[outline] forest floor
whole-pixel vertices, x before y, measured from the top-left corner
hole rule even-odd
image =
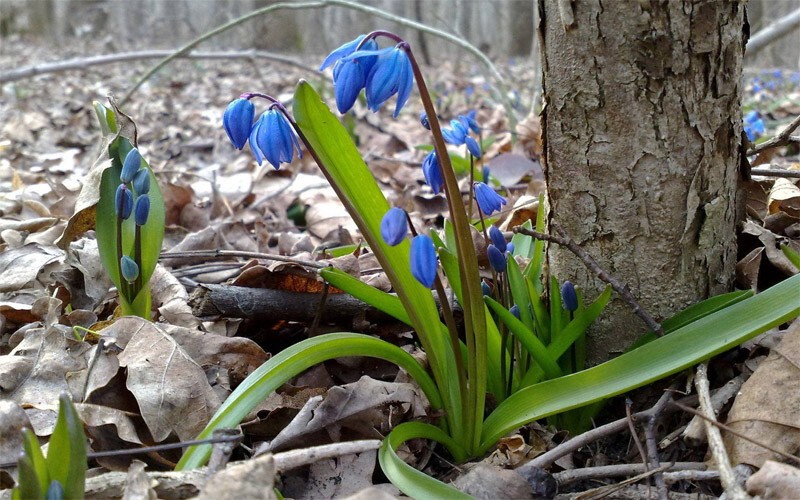
[[[358,231],[309,155],[277,170],[231,147],[220,122],[225,105],[244,91],[266,92],[287,103],[299,78],[305,78],[333,103],[330,74],[314,71],[320,59],[310,58],[295,65],[263,60],[179,60],[153,77],[120,108],[136,122],[140,150],[156,173],[166,206],[165,257],[153,277],[153,326],[129,318],[114,320],[118,295],[101,265],[93,230],[75,239],[65,251],[55,245],[73,212],[86,174],[100,152],[101,136],[92,103],[113,94],[119,99],[155,61],[130,62],[50,74],[0,84],[0,437],[0,499],[13,484],[14,468],[4,466],[20,454],[19,428],[31,426],[43,444],[54,429],[59,394],[70,393],[95,452],[129,449],[194,439],[232,389],[269,357],[311,335],[337,331],[365,332],[413,349],[411,328],[387,319],[362,315],[346,318],[317,308],[323,294],[315,268],[333,261],[387,292],[390,284],[369,254],[334,256],[334,249],[360,242]],[[610,402],[595,423],[599,430],[575,450],[566,449],[567,435],[541,421],[510,435],[478,466],[452,466],[444,454],[419,443],[404,452],[417,467],[472,492],[494,492],[495,496],[532,495],[530,484],[542,495],[573,497],[638,498],[669,489],[670,498],[714,498],[722,492],[716,467],[708,459],[703,421],[662,402],[665,388],[693,409],[699,405],[686,372]],[[424,417],[429,409],[419,389],[388,363],[349,358],[317,365],[266,399],[242,424],[243,443],[233,451],[233,461],[272,451],[279,463],[278,488],[285,497],[314,498],[400,494],[379,471],[374,443],[400,422]],[[790,455],[800,449],[800,406],[791,394],[800,382],[800,329],[795,325],[766,333],[711,361],[711,393],[722,421],[740,399],[739,427],[769,443],[770,451],[742,444],[732,433],[726,436],[733,463],[761,465],[779,449]],[[443,118],[449,120],[474,109],[485,136],[495,138],[482,160],[506,190],[510,206],[538,197],[543,188],[539,118],[529,112],[533,97],[529,89],[512,89],[507,96],[515,115],[515,128],[480,67],[466,63],[427,70]],[[373,115],[358,103],[348,121],[369,166],[391,202],[406,207],[420,227],[440,227],[447,204],[426,186],[420,166],[429,134],[419,123],[420,104],[414,95],[396,120],[388,109]],[[800,250],[800,191],[795,178],[755,176],[745,185],[748,220],[741,226],[737,286],[758,292],[798,272],[778,249],[779,242]],[[91,458],[87,491],[98,497],[129,495],[179,498],[201,490],[206,478],[170,472],[180,455],[179,450]],[[758,112],[766,127],[761,142],[775,135],[800,114],[800,72],[747,72],[743,110]],[[7,71],[80,53],[74,46],[57,50],[9,38],[0,52],[0,76]],[[257,289],[267,304],[298,300],[292,293],[306,293],[301,304],[261,307],[254,312],[216,302],[212,291],[231,295],[230,286]],[[796,145],[772,149],[753,159],[754,166],[800,171]],[[312,459],[314,447],[356,440],[366,444],[358,453],[338,451],[339,459]],[[534,69],[521,63],[499,67],[508,82],[531,81]],[[278,455],[292,449],[308,450],[301,465],[286,465]],[[170,375],[160,379],[135,374],[143,365]],[[181,359],[157,346],[169,336]],[[267,488],[273,479],[250,477],[246,481]],[[505,476],[500,469],[523,469],[526,475]],[[510,208],[502,217],[532,217]],[[538,469],[521,467],[539,456]],[[564,450],[542,459],[544,451]],[[375,484],[381,492],[362,493]],[[227,478],[227,489],[241,480]],[[653,468],[652,453],[663,467]],[[631,413],[650,412],[631,420]]]

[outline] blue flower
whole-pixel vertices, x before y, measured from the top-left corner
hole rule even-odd
[[[490,264],[494,270],[501,273],[506,271],[507,261],[505,256],[495,245],[491,244],[487,248],[487,254]]]
[[[510,241],[507,245],[506,250],[509,254],[513,255],[514,253],[515,245],[511,242]]]
[[[440,194],[443,184],[442,172],[439,163],[438,158],[435,151],[431,151],[423,160],[422,167],[426,182],[431,188],[435,194]]]
[[[138,278],[139,274],[139,267],[135,261],[128,256],[123,256],[120,261],[120,265],[121,273],[123,277],[127,282],[132,283]]]
[[[475,199],[481,211],[486,215],[490,215],[496,211],[499,211],[503,205],[507,203],[506,199],[498,194],[490,187],[486,184],[481,182],[476,182],[474,185]]]
[[[387,211],[381,221],[380,228],[382,238],[388,245],[393,246],[397,245],[404,240],[408,231],[407,217],[405,211],[397,207],[393,207]]]
[[[129,151],[124,160],[120,176],[120,181],[129,184],[140,167],[142,158],[137,148],[134,148]]]
[[[397,102],[393,116],[397,117],[400,111],[407,101],[413,87],[413,70],[407,53],[403,48],[401,43],[396,46],[375,51],[363,50],[357,51],[341,60],[358,59],[377,56],[377,59],[367,75],[366,90],[367,105],[371,111],[377,112],[388,99],[397,94]]]
[[[364,87],[366,82],[366,75],[363,64],[358,58],[345,61],[341,61],[336,64],[334,71],[334,75],[335,97],[338,111],[343,114],[348,112],[354,104],[360,92]]]
[[[485,282],[481,280],[482,294],[485,296],[491,296],[492,290],[490,286]]]
[[[345,57],[351,55],[366,36],[362,34],[354,40],[344,44],[330,53],[322,63],[319,69],[321,71]],[[377,49],[377,43],[371,39],[362,46],[362,50],[373,50]]]
[[[148,168],[141,168],[135,175],[132,182],[133,187],[138,195],[147,194],[150,188],[150,176]]]
[[[765,133],[765,125],[758,112],[754,110],[747,113],[744,117],[744,130],[749,140],[754,141],[759,137]]]
[[[489,230],[489,236],[492,242],[502,254],[507,251],[507,245],[505,237],[500,229],[495,226],[491,226]]]
[[[562,303],[564,307],[567,311],[574,312],[578,307],[578,300],[575,288],[573,284],[568,280],[563,283],[561,290],[561,295]]]
[[[281,111],[274,108],[263,113],[256,122],[250,134],[250,143],[255,159],[260,165],[265,158],[275,169],[279,169],[281,163],[290,163],[294,156],[294,150],[298,152],[298,157],[302,157],[299,142],[290,125]]]
[[[142,226],[146,224],[149,215],[150,207],[150,202],[149,195],[144,194],[137,197],[134,212],[134,219],[137,226]]]
[[[458,146],[464,144],[468,131],[462,122],[458,120],[451,120],[450,124],[451,128],[442,128],[442,134],[444,139],[447,143]]]
[[[425,129],[430,130],[430,125],[428,117],[426,112],[424,110],[420,115],[420,122]]]
[[[223,116],[223,124],[226,132],[230,140],[234,147],[240,150],[244,147],[250,134],[255,112],[254,105],[247,99],[241,98],[237,98],[228,105]]]
[[[478,134],[480,133],[481,129],[477,123],[475,118],[476,116],[476,110],[471,110],[465,115],[459,115],[459,119],[465,127],[470,129],[473,133]]]
[[[115,211],[118,217],[126,221],[130,217],[133,207],[133,197],[131,192],[124,184],[120,184],[117,189],[115,195]]]
[[[474,138],[470,136],[465,136],[465,143],[471,155],[476,158],[481,158],[482,154],[480,146]]]
[[[420,283],[428,288],[431,288],[435,280],[437,273],[437,265],[436,252],[431,238],[426,235],[422,234],[416,236],[412,239],[410,253],[410,265],[412,274]]]
[[[482,170],[482,181],[486,184],[488,184],[490,180],[490,169],[488,166],[484,166]]]
[[[511,312],[517,319],[521,319],[520,312],[519,308],[517,304],[515,304],[510,308],[509,312]]]

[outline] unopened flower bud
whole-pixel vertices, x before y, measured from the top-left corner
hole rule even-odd
[[[578,307],[578,300],[575,288],[571,282],[567,280],[563,284],[561,288],[561,294],[562,302],[564,307],[567,311],[574,312]]]
[[[137,226],[142,226],[146,224],[149,215],[150,207],[150,202],[149,195],[145,194],[137,197],[134,213],[134,219]]]
[[[138,171],[140,169],[142,158],[137,148],[134,148],[130,150],[125,158],[120,176],[120,182],[127,183],[131,182],[134,176]]]
[[[120,184],[117,189],[115,196],[115,211],[118,217],[124,220],[128,219],[130,217],[133,207],[133,197],[131,192],[124,184]]]
[[[133,259],[128,256],[122,256],[120,263],[120,267],[123,277],[127,282],[132,283],[138,278],[139,274],[139,268],[137,264]]]
[[[135,175],[132,182],[133,187],[137,194],[141,195],[149,193],[150,187],[150,174],[148,168],[141,168]]]

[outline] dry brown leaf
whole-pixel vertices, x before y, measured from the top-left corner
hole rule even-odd
[[[793,454],[800,450],[800,398],[796,397],[797,389],[800,385],[800,321],[795,321],[784,336],[781,342],[760,365],[750,378],[743,386],[729,414],[727,424],[735,430],[783,452]],[[780,456],[769,450],[726,432],[725,442],[733,464],[745,463],[760,468],[767,459],[780,460]]]
[[[16,291],[31,285],[45,266],[64,260],[64,252],[56,248],[34,244],[3,251],[0,255],[0,275],[2,279],[0,283],[0,292],[7,292]]]
[[[0,400],[0,457],[18,457],[23,450],[22,433],[23,428],[31,429],[32,427],[28,417],[23,409],[16,402],[5,400]]]
[[[790,180],[785,178],[777,178],[770,192],[768,198],[768,213],[773,214],[782,211],[795,218],[800,217],[800,188]]]
[[[752,251],[738,262],[735,268],[737,285],[742,288],[749,288],[753,290],[757,290],[758,277],[764,248],[760,247]]]
[[[762,468],[757,472],[748,478],[746,484],[748,493],[764,500],[795,500],[800,497],[800,469],[786,464],[776,462],[771,460],[765,462]]]
[[[138,460],[134,460],[131,464],[128,471],[124,491],[123,500],[156,500],[158,497],[153,487],[157,484],[156,480],[150,478],[145,472],[146,464]]]
[[[140,318],[126,317],[115,322],[108,334],[118,333],[127,330],[130,334],[130,339],[118,357],[120,366],[127,368],[127,387],[135,396],[143,418],[156,442],[164,441],[173,431],[181,440],[192,439],[201,431],[213,414],[220,401],[209,384],[204,371],[173,338],[157,326]]]
[[[320,460],[312,464],[309,468],[307,477],[293,475],[285,479],[284,495],[300,499],[328,499],[339,498],[353,494],[373,485],[372,478],[376,462],[377,450],[371,450],[355,455],[346,455],[331,459]]]
[[[491,176],[499,181],[502,186],[512,186],[521,182],[526,176],[530,176],[534,180],[543,180],[543,174],[541,166],[538,161],[534,161],[525,156],[515,153],[503,154],[491,159],[487,164],[491,172]]]
[[[211,476],[196,499],[201,500],[217,500],[223,498],[235,498],[269,500],[275,499],[274,486],[276,473],[275,462],[272,455],[266,455],[246,461],[234,464],[222,470]]]
[[[195,317],[188,303],[188,294],[185,288],[172,274],[159,264],[155,269],[150,281],[152,297],[152,302],[167,323],[188,328],[197,328],[200,324],[199,319]]]

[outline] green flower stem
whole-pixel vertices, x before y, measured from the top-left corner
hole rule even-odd
[[[120,199],[120,203],[117,208],[116,225],[116,260],[119,277],[119,288],[118,292],[121,298],[121,303],[125,304],[128,300],[129,294],[129,289],[127,281],[123,276],[121,262],[123,255],[122,235],[123,229],[123,220],[120,214],[122,213],[124,201],[122,196]]]
[[[134,240],[134,260],[139,267],[140,272],[135,281],[133,287],[131,299],[132,303],[141,291],[143,286],[143,281],[142,277],[144,266],[143,267],[142,254],[141,227],[137,224],[135,225]]]
[[[468,398],[464,403],[465,435],[469,441],[464,443],[469,454],[475,453],[480,446],[480,436],[482,427],[486,389],[487,363],[485,355],[486,349],[486,320],[476,254],[474,249],[469,222],[455,174],[448,154],[435,108],[420,68],[410,47],[405,47],[411,64],[424,109],[428,117],[435,150],[439,160],[449,210],[454,228],[464,303],[466,340],[468,357],[467,375],[468,379]]]

